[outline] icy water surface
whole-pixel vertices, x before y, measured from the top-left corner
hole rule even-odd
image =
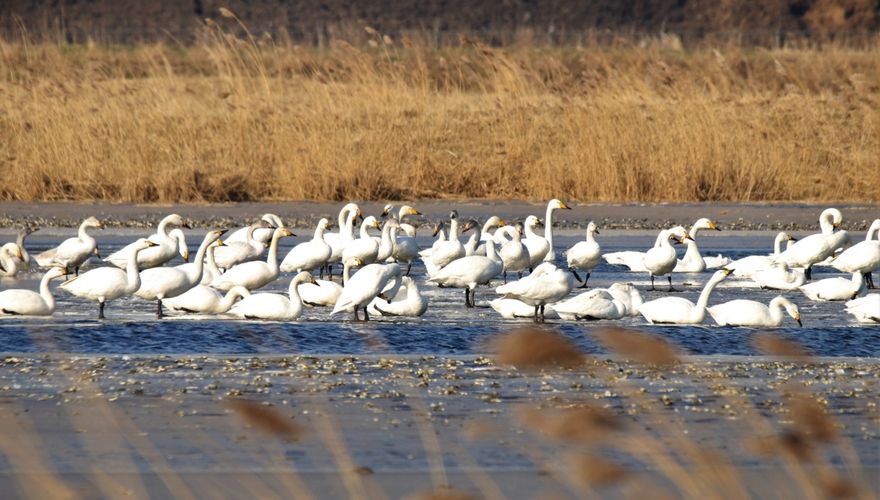
[[[131,296],[107,304],[107,321],[97,322],[95,305],[59,291],[57,313],[51,318],[0,318],[0,352],[39,352],[173,354],[196,353],[231,354],[273,353],[278,354],[357,353],[436,354],[463,354],[487,352],[486,341],[494,335],[531,321],[503,319],[486,304],[495,295],[490,288],[477,289],[478,309],[464,309],[464,291],[438,288],[424,282],[424,267],[416,264],[412,272],[429,301],[429,310],[422,318],[379,318],[366,324],[351,322],[346,314],[330,318],[328,309],[307,309],[298,321],[287,323],[242,321],[220,317],[178,317],[155,320],[155,304]],[[880,327],[858,325],[843,310],[843,303],[813,303],[798,292],[784,293],[801,307],[803,329],[789,318],[778,332],[803,344],[818,356],[880,357]],[[590,352],[600,352],[588,334],[591,329],[609,324],[640,328],[660,334],[691,354],[747,355],[756,353],[750,343],[755,330],[715,326],[709,317],[702,326],[650,326],[640,317],[613,322],[552,323]],[[724,232],[701,235],[700,244],[703,255],[722,253],[733,258],[769,252],[775,232]],[[648,276],[604,264],[595,269],[589,285],[605,287],[616,281],[632,282],[640,288],[646,301],[666,295],[665,291],[648,292]],[[650,248],[657,234],[652,231],[603,231],[599,238],[605,252]],[[710,305],[742,297],[767,302],[779,293],[756,288],[753,284],[731,277],[715,290]],[[678,274],[673,277],[679,295],[695,301],[711,272],[696,274]],[[97,235],[102,254],[107,255],[141,234],[135,230],[116,230]],[[35,233],[28,241],[29,252],[35,254],[58,243],[69,230],[55,230],[48,234]],[[29,270],[17,280],[0,280],[0,289],[15,287],[37,289],[40,274]],[[557,255],[583,237],[582,233],[567,231],[556,237]],[[283,273],[281,278],[264,291],[286,291],[291,276]],[[311,236],[284,239],[279,259],[294,245]],[[831,268],[820,267],[813,270],[816,279],[840,274]],[[189,239],[192,254],[203,233],[193,233]],[[430,239],[420,237],[422,247],[430,246]],[[0,241],[12,240],[7,234]]]

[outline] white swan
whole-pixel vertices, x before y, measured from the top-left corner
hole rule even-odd
[[[489,301],[489,306],[506,319],[518,319],[523,318],[534,319],[534,307],[518,299],[501,297]],[[556,318],[560,317],[555,312],[554,305],[547,305],[545,308],[545,316],[551,318]]]
[[[829,278],[806,284],[801,286],[800,289],[809,299],[816,301],[835,301],[850,300],[866,294],[866,288],[862,273],[857,271],[853,275],[851,279],[839,277]]]
[[[214,259],[214,252],[219,248],[225,247],[225,241],[218,240],[215,244],[211,245],[208,249],[204,263],[200,285],[209,285],[215,279],[222,274]],[[196,262],[190,262],[174,266],[178,269],[191,273],[195,271],[196,267]]]
[[[400,229],[400,223],[395,219],[390,219],[382,225],[382,232],[379,241],[378,251],[375,262],[385,263],[391,258]]]
[[[412,278],[404,276],[402,279],[401,286],[397,293],[389,302],[378,297],[373,299],[368,306],[368,310],[371,314],[385,316],[401,316],[416,317],[421,316],[426,312],[428,305],[427,299],[421,294],[417,285]]]
[[[164,306],[171,311],[202,314],[221,314],[227,312],[238,299],[250,296],[250,292],[246,288],[237,286],[232,288],[224,295],[215,289],[205,285],[200,284],[182,294],[163,301]]]
[[[228,314],[241,318],[280,321],[286,321],[298,318],[302,314],[303,305],[297,288],[304,283],[315,283],[314,279],[308,271],[302,271],[292,278],[288,290],[288,296],[275,293],[257,293],[244,298],[229,309]]]
[[[373,216],[367,216],[363,221],[360,228],[360,237],[346,244],[342,254],[342,260],[345,261],[355,257],[359,258],[364,262],[368,264],[376,262],[379,250],[380,243],[375,240],[369,233],[369,228],[379,228],[379,221]]]
[[[514,298],[534,307],[534,319],[536,322],[545,320],[544,314],[546,305],[556,303],[570,293],[573,287],[573,278],[570,274],[558,268],[551,262],[545,262],[536,267],[529,276],[513,282],[502,285],[496,288],[496,292],[506,298]]]
[[[365,321],[369,320],[367,307],[376,297],[380,297],[387,301],[398,293],[402,280],[402,273],[400,267],[396,264],[374,264],[366,265],[357,271],[346,283],[340,296],[332,311],[331,315],[344,311],[353,311],[355,321],[359,321],[358,310],[363,308]]]
[[[138,268],[145,269],[160,266],[173,259],[179,253],[187,262],[189,255],[183,232],[179,229],[169,230],[169,226],[174,226],[186,228],[190,227],[179,214],[171,214],[160,221],[156,233],[148,238],[157,245],[138,254]],[[127,258],[131,254],[130,249],[133,243],[106,257],[104,261],[123,269],[127,267]]]
[[[871,225],[867,233],[865,241],[860,242],[845,250],[832,260],[831,264],[834,268],[847,273],[861,272],[865,276],[868,286],[873,288],[873,281],[871,273],[880,268],[880,219],[875,219]]]
[[[403,205],[399,210],[397,220],[403,235],[410,238],[414,238],[417,236],[415,227],[410,224],[404,222],[404,217],[411,215],[415,216],[422,215],[418,210],[408,205]],[[386,218],[393,213],[394,206],[389,204],[384,207],[381,218]]]
[[[354,223],[357,218],[362,216],[361,210],[356,203],[347,203],[340,211],[338,215],[339,233],[329,232],[324,233],[324,240],[331,246],[331,252],[330,263],[333,263],[342,261],[342,253],[346,244],[354,240]]]
[[[269,244],[275,228],[284,227],[284,223],[276,214],[266,213],[261,218],[266,224],[255,230],[252,237],[265,245]],[[225,240],[226,243],[239,242],[247,242],[250,225],[238,229],[231,233],[226,235]]]
[[[782,325],[784,318],[782,313],[783,309],[802,327],[800,312],[796,304],[781,296],[778,296],[771,300],[768,306],[756,301],[739,299],[719,304],[708,308],[709,314],[718,325],[723,326],[764,327],[777,327]]]
[[[880,323],[880,294],[875,293],[851,300],[846,303],[846,312],[854,316],[858,322],[876,324]]]
[[[25,239],[31,234],[39,230],[39,228],[33,228],[29,226],[26,226],[18,231],[15,244],[17,245],[21,255],[20,259],[22,267],[26,268],[30,267],[32,258],[25,248]]]
[[[242,286],[250,290],[259,288],[275,280],[279,276],[278,251],[278,242],[281,237],[295,236],[288,228],[281,227],[274,230],[268,251],[267,261],[254,261],[242,263],[235,266],[216,278],[209,286],[222,291],[227,291],[235,286]]]
[[[126,247],[128,253],[125,257],[127,264],[124,271],[114,267],[102,267],[94,269],[62,283],[59,287],[75,296],[89,300],[99,302],[98,319],[104,319],[104,307],[106,302],[136,292],[140,286],[140,275],[138,271],[137,256],[141,251],[158,245],[150,241],[142,238]]]
[[[89,217],[82,222],[78,230],[78,236],[64,240],[59,246],[45,251],[35,257],[36,263],[42,267],[63,267],[68,273],[73,272],[78,273],[79,268],[93,253],[99,256],[95,239],[87,233],[89,228],[104,229],[104,224],[95,217]]]
[[[610,264],[615,265],[619,265],[627,267],[632,272],[647,272],[644,263],[647,252],[643,251],[622,251],[620,252],[611,252],[602,255],[603,259]],[[669,230],[661,230],[656,238],[652,248],[657,248],[661,246],[662,242],[669,239]],[[677,234],[684,231],[682,226],[675,227]]]
[[[644,267],[649,274],[651,279],[651,290],[655,290],[654,283],[655,276],[667,275],[669,286],[669,291],[673,291],[671,273],[677,264],[677,254],[669,239],[676,239],[677,242],[681,242],[691,239],[682,226],[678,226],[669,230],[662,231],[658,237],[658,245],[646,252],[643,261]]]
[[[186,267],[182,268],[174,267],[156,267],[143,270],[140,274],[141,284],[135,294],[139,298],[151,301],[157,301],[157,318],[161,319],[163,315],[163,299],[175,297],[184,293],[197,285],[201,282],[204,266],[205,255],[209,247],[224,234],[226,230],[214,230],[206,234],[199,248],[192,268]]]
[[[506,231],[510,238],[510,240],[503,244],[498,252],[503,264],[504,281],[507,282],[507,272],[518,273],[520,279],[524,271],[530,268],[532,262],[528,248],[522,241],[522,226],[517,224],[517,227],[503,226],[511,230]]]
[[[13,278],[17,275],[22,257],[20,246],[10,242],[0,246],[0,277],[6,277]]]
[[[405,224],[401,224],[401,229],[404,229],[404,234],[399,234],[394,241],[394,243],[391,257],[398,263],[407,263],[407,268],[405,274],[409,275],[414,260],[419,257],[419,248],[415,237],[408,234],[404,228]]]
[[[317,279],[314,283],[304,283],[300,285],[298,291],[304,304],[313,307],[331,307],[335,305],[344,287],[330,280]],[[344,263],[343,274],[343,285],[347,282],[350,277],[350,271],[352,267],[363,266],[364,263],[358,258],[352,258]]]
[[[494,216],[489,217],[480,229],[476,234],[478,235],[475,239],[476,246],[471,249],[471,254],[482,255],[486,255],[485,241],[492,239],[494,240],[493,229],[497,230],[506,227],[506,223],[502,218],[492,215]],[[503,243],[496,242],[496,249],[499,249]]]
[[[792,269],[785,263],[774,262],[769,268],[754,273],[751,278],[761,288],[781,290],[793,290],[798,288],[806,283],[806,277],[804,272],[796,269]]]
[[[586,288],[591,272],[601,262],[601,248],[599,244],[595,239],[595,235],[600,234],[597,226],[592,220],[587,225],[585,241],[579,242],[565,252],[564,253],[569,269],[574,275],[577,280],[582,282],[581,288]],[[585,277],[582,281],[577,273],[579,270],[585,272]]]
[[[609,320],[638,315],[639,307],[643,304],[643,299],[640,293],[632,284],[614,283],[607,289],[594,289],[557,303],[553,305],[553,309],[562,319],[571,320]]]
[[[55,300],[49,287],[49,282],[53,279],[64,276],[65,272],[63,268],[52,268],[44,274],[40,284],[39,293],[24,289],[11,289],[0,292],[0,316],[9,315],[46,316],[54,314],[55,309]]]
[[[459,220],[458,212],[453,210],[450,214],[450,226],[448,238],[444,241],[439,241],[434,244],[429,258],[424,260],[426,267],[429,276],[433,275],[454,260],[465,257],[465,248],[459,240]]]
[[[228,269],[240,263],[247,262],[260,258],[267,246],[261,241],[255,238],[255,232],[259,229],[268,229],[271,225],[263,220],[259,220],[249,226],[246,231],[244,241],[230,241],[226,239],[223,245],[217,247],[214,251],[214,259],[217,266],[223,269]]]
[[[490,280],[502,272],[503,266],[501,259],[497,254],[494,242],[487,241],[487,256],[473,255],[460,258],[451,262],[428,280],[445,287],[465,288],[466,307],[475,307],[473,296],[476,286],[488,284]]]
[[[445,229],[445,223],[442,221],[438,221],[435,225],[431,236],[436,238],[431,247],[418,251],[419,255],[423,260],[430,259],[431,256],[434,250],[443,243],[447,241],[447,235]]]
[[[849,234],[845,231],[835,231],[839,226],[842,220],[842,213],[833,207],[822,211],[819,220],[822,233],[810,235],[798,241],[776,258],[776,262],[782,262],[792,267],[800,267],[805,269],[806,279],[811,279],[811,268],[814,264],[824,261],[837,250],[849,244]]]
[[[733,270],[733,275],[740,277],[750,277],[754,274],[764,270],[770,268],[775,261],[775,257],[779,255],[782,251],[782,244],[787,241],[789,245],[796,239],[785,232],[779,232],[774,239],[774,252],[770,255],[751,255],[732,262],[725,267]]]
[[[330,221],[323,217],[319,222],[315,230],[314,235],[312,240],[297,244],[287,255],[283,260],[280,266],[281,272],[289,272],[312,271],[319,268],[323,268],[329,261],[332,254],[332,250],[330,246],[325,240],[325,233],[330,227]]]
[[[541,221],[536,216],[530,215],[524,220],[523,225],[524,237],[521,242],[527,247],[530,259],[530,267],[533,268],[542,262],[544,258],[552,249],[550,242],[545,237],[535,233],[534,228],[540,225]]]
[[[570,210],[571,208],[559,199],[554,199],[548,202],[544,221],[545,225],[545,233],[544,237],[549,245],[549,251],[541,257],[544,262],[551,262],[555,260],[556,256],[553,241],[552,219],[554,211],[558,209],[566,209]]]
[[[697,324],[702,323],[705,317],[709,298],[715,287],[732,272],[727,269],[721,269],[714,273],[703,289],[696,304],[682,297],[664,297],[643,303],[639,308],[639,312],[652,324]]]
[[[686,241],[687,249],[685,255],[679,259],[673,272],[697,273],[705,271],[708,267],[705,260],[701,254],[696,241],[698,234],[701,229],[708,229],[720,231],[720,229],[715,222],[707,218],[700,218],[692,225],[688,235],[691,238]]]

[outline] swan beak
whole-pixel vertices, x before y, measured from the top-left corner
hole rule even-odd
[[[729,276],[732,272],[732,270],[730,269],[724,268],[720,271],[726,276]]]
[[[598,235],[601,234],[598,228],[594,230],[594,234]]]
[[[151,247],[158,246],[158,244],[150,240],[147,240],[146,245],[147,243],[147,247]]]
[[[356,218],[354,219],[360,221],[364,219],[363,213],[362,213],[360,209],[358,209],[356,213]]]
[[[95,227],[102,230],[106,228],[105,227],[104,223],[99,221],[97,226]],[[32,231],[33,232],[37,230]]]
[[[94,253],[96,257],[100,259],[101,257],[100,251],[99,250],[97,246],[96,247],[93,253]]]
[[[506,225],[507,225],[506,221],[503,221],[505,220],[499,218],[499,226],[497,227],[502,227]]]
[[[216,240],[216,246],[228,246],[221,240],[223,239],[220,239]]]
[[[186,254],[182,256],[184,261],[187,262],[189,262],[189,255],[187,252]]]
[[[314,285],[319,285],[316,279],[312,276],[310,276],[310,283]]]
[[[435,225],[434,232],[433,230],[432,237],[436,237],[440,230],[440,226],[439,225]]]
[[[386,217],[389,215],[390,211],[388,207],[385,207],[380,215],[382,218]]]
[[[19,260],[23,260],[23,254],[21,248],[22,247],[17,247],[17,256]]]
[[[803,324],[799,315],[795,319],[799,326],[802,327],[803,327]]]
[[[790,241],[794,241],[794,242],[798,241],[798,239],[792,236],[789,236],[788,239]]]
[[[563,202],[560,202],[560,208],[563,209],[570,209],[572,208]]]
[[[712,229],[717,231],[721,231],[721,230],[714,221],[710,221],[708,227],[709,225],[709,229]]]
[[[187,221],[185,221],[181,226],[182,228],[191,229],[192,229],[192,225]]]
[[[419,216],[417,215],[422,215],[422,213],[416,209],[413,208],[408,214],[409,215],[414,215]]]

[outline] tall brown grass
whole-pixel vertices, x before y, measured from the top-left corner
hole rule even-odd
[[[232,14],[209,22],[192,46],[155,43],[131,46],[71,45],[12,40],[0,41],[0,200],[104,200],[130,202],[448,198],[543,199],[557,197],[587,201],[800,200],[880,201],[880,45],[874,43],[856,49],[833,45],[755,49],[730,45],[684,50],[673,36],[554,48],[525,42],[498,49],[464,36],[456,46],[436,48],[426,37],[398,40],[370,29],[364,44],[337,42],[327,49],[306,48],[250,33]]]

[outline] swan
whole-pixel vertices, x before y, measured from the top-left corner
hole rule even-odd
[[[576,244],[571,248],[564,252],[568,267],[578,281],[582,281],[580,288],[586,288],[592,270],[598,265],[601,260],[601,247],[595,239],[595,235],[600,234],[597,226],[592,220],[587,224],[586,235],[586,239]],[[577,273],[578,269],[585,272],[585,277],[583,281]]]
[[[141,251],[158,245],[151,241],[141,238],[126,247],[128,255],[124,256],[127,263],[124,271],[114,267],[104,267],[96,268],[62,283],[59,287],[75,296],[89,300],[99,302],[98,319],[104,319],[104,307],[106,302],[136,292],[140,286],[140,275],[138,271],[137,256]]]
[[[643,304],[643,299],[640,293],[632,284],[614,283],[607,289],[594,289],[557,303],[553,305],[553,310],[562,318],[568,320],[583,320],[618,319],[628,316],[634,316],[639,314],[639,307]]]
[[[314,283],[316,279],[307,271],[302,271],[292,278],[288,290],[288,296],[276,293],[259,293],[250,295],[244,298],[229,309],[228,314],[241,318],[280,321],[294,320],[302,314],[303,305],[297,288],[304,283]]]
[[[867,233],[865,241],[860,242],[845,250],[832,260],[831,265],[837,270],[848,273],[860,272],[864,274],[867,283],[870,288],[874,287],[873,281],[871,273],[880,268],[880,233],[880,219],[875,219],[871,225]]]
[[[358,310],[364,309],[364,321],[369,321],[367,307],[376,297],[380,297],[390,302],[390,298],[396,296],[402,282],[402,273],[400,267],[396,264],[374,264],[366,265],[357,271],[346,283],[330,315],[345,311],[353,311],[355,321],[359,321]]]
[[[652,324],[701,324],[705,317],[709,298],[715,287],[732,272],[728,269],[721,269],[714,273],[703,289],[696,304],[682,297],[665,297],[643,303],[639,308],[639,312]]]
[[[34,257],[40,267],[63,267],[68,274],[72,271],[78,276],[79,267],[94,253],[99,256],[95,239],[87,233],[89,228],[104,229],[104,224],[95,217],[89,217],[83,221],[79,227],[77,237],[69,238],[65,240],[57,247],[45,251]]]
[[[64,269],[55,267],[45,273],[40,283],[39,293],[24,289],[11,289],[0,292],[0,316],[9,315],[46,316],[54,314],[55,309],[55,300],[49,288],[49,282],[53,279],[66,275]]]
[[[454,210],[450,213],[450,226],[448,238],[444,241],[439,242],[432,246],[432,251],[429,258],[424,260],[427,270],[429,276],[434,274],[454,260],[465,257],[465,249],[459,240],[459,219],[458,212]]]
[[[512,230],[506,232],[510,235],[510,240],[503,244],[498,252],[503,264],[504,281],[507,282],[507,272],[513,272],[518,273],[521,279],[522,273],[531,266],[531,260],[528,248],[522,241],[522,225],[516,225],[518,227],[504,226]]]
[[[225,292],[235,286],[242,286],[250,290],[259,288],[275,280],[279,274],[279,268],[277,255],[279,239],[283,237],[296,236],[287,228],[281,227],[274,230],[268,251],[267,261],[254,261],[242,263],[235,266],[216,278],[209,286]]]
[[[501,297],[489,301],[489,306],[506,319],[518,319],[523,318],[534,319],[534,308],[533,306],[515,298],[507,298]],[[560,317],[555,313],[554,305],[547,305],[545,311],[546,316],[552,318]]]
[[[424,249],[418,252],[420,257],[424,260],[430,258],[434,250],[442,244],[447,241],[447,237],[445,229],[445,223],[441,221],[435,224],[434,229],[432,233],[432,237],[437,237],[430,248]]]
[[[568,273],[558,268],[552,262],[545,262],[536,267],[529,276],[513,282],[502,285],[496,288],[496,292],[506,298],[514,298],[534,307],[534,319],[536,322],[545,320],[544,312],[546,304],[552,304],[559,301],[571,292],[573,285],[573,277]]]
[[[548,252],[541,257],[544,262],[551,262],[555,260],[556,256],[553,244],[552,222],[553,212],[558,209],[565,209],[570,210],[571,208],[563,202],[557,199],[553,199],[548,203],[545,215],[545,230],[544,239],[548,242],[549,248]]]
[[[838,301],[854,299],[859,296],[865,295],[866,289],[862,273],[857,271],[853,275],[851,279],[839,277],[823,279],[818,281],[800,286],[800,290],[810,299],[816,301]]]
[[[19,267],[19,263],[22,259],[22,255],[20,247],[14,243],[10,242],[0,246],[0,277],[6,277],[13,278],[17,275]]]
[[[395,219],[390,219],[382,225],[382,233],[380,237],[378,250],[375,262],[385,263],[391,258],[400,228],[399,222]]]
[[[795,239],[787,233],[783,231],[778,233],[774,240],[774,252],[770,255],[753,255],[742,258],[732,262],[725,267],[733,270],[733,275],[740,277],[750,277],[757,272],[762,271],[771,267],[776,258],[782,251],[781,247],[784,241],[790,245]]]
[[[26,226],[18,231],[15,244],[17,245],[21,254],[20,260],[25,268],[30,267],[32,258],[25,248],[25,239],[31,234],[39,230],[39,228],[33,228]]]
[[[185,228],[190,227],[179,214],[171,214],[160,221],[156,233],[148,238],[157,245],[148,250],[138,253],[138,268],[145,269],[160,266],[173,259],[179,253],[187,262],[189,255],[183,232],[179,229],[169,230],[169,226],[175,226]],[[127,259],[130,254],[129,250],[133,243],[108,256],[104,261],[123,269],[127,267]]]
[[[404,218],[409,215],[418,216],[423,214],[409,205],[403,205],[399,210],[397,220],[400,226],[400,229],[405,236],[413,239],[417,236],[415,227],[409,224],[404,222]],[[389,204],[385,206],[381,215],[381,218],[386,218],[393,213],[394,206]]]
[[[805,269],[805,275],[808,281],[811,277],[811,268],[814,264],[824,261],[837,250],[849,244],[849,234],[845,231],[835,231],[839,226],[842,220],[842,214],[838,209],[830,208],[822,212],[819,219],[821,233],[810,235],[798,241],[775,258],[777,262],[782,262],[792,267],[801,267]]]
[[[782,309],[785,309],[792,318],[802,327],[802,323],[798,306],[782,296],[778,296],[771,300],[768,306],[756,301],[739,299],[719,304],[708,308],[709,314],[718,325],[723,326],[762,327],[777,327],[782,325],[783,319]]]
[[[392,253],[391,257],[398,263],[407,263],[407,268],[405,274],[408,276],[411,270],[413,260],[419,257],[419,248],[415,236],[408,233],[405,228],[406,224],[401,224],[401,228],[405,234],[399,234],[394,241]]]
[[[527,247],[530,259],[530,268],[533,268],[542,262],[545,256],[549,253],[552,248],[550,242],[544,237],[534,232],[534,228],[541,225],[541,221],[536,216],[530,215],[523,221],[524,234],[525,238],[522,239],[522,243]]]
[[[437,283],[441,286],[465,289],[466,307],[475,307],[474,293],[477,286],[487,284],[503,270],[503,263],[497,254],[494,242],[487,241],[487,256],[472,255],[455,260],[442,269],[435,275],[430,277],[428,281]]]
[[[225,245],[225,241],[219,240],[212,245],[207,250],[202,273],[202,278],[199,283],[201,285],[208,285],[215,279],[222,274],[214,259],[214,252],[219,248],[223,248]],[[195,262],[190,262],[174,266],[178,269],[191,273],[195,272],[197,265]]]
[[[806,277],[804,272],[799,270],[789,268],[788,264],[775,262],[768,268],[754,273],[751,278],[761,288],[781,290],[793,290],[798,288],[806,283]]]
[[[228,269],[237,264],[254,260],[260,258],[267,246],[261,241],[255,238],[255,231],[259,229],[266,229],[270,228],[270,224],[263,220],[259,220],[247,227],[244,241],[235,240],[230,242],[227,238],[223,244],[214,250],[214,257],[216,265],[222,269]]]
[[[651,290],[655,290],[654,283],[655,276],[667,275],[669,286],[669,291],[673,291],[671,274],[677,263],[677,257],[676,252],[669,239],[674,239],[678,242],[686,241],[691,239],[680,225],[672,229],[661,231],[660,235],[658,239],[659,244],[646,252],[643,261],[644,267],[651,277]]]
[[[332,249],[325,239],[325,233],[331,226],[330,220],[322,218],[319,222],[315,230],[314,235],[312,240],[297,244],[287,255],[283,260],[280,266],[281,272],[298,272],[306,270],[311,272],[315,269],[322,268],[329,262],[332,254]]]
[[[260,218],[265,224],[253,232],[252,238],[264,244],[264,248],[270,242],[274,229],[280,227],[284,227],[283,221],[276,214],[266,213]],[[226,243],[239,242],[247,242],[250,229],[250,225],[238,229],[231,233],[226,235],[225,240]]]
[[[686,241],[687,249],[685,254],[677,263],[672,272],[696,273],[705,271],[708,267],[705,260],[701,254],[696,241],[698,234],[701,229],[708,229],[720,231],[720,229],[715,222],[707,218],[700,218],[692,225],[688,235],[691,238]]]
[[[846,303],[846,312],[854,316],[859,323],[880,323],[880,294],[875,293],[851,300]]]
[[[329,232],[324,233],[324,240],[331,246],[331,252],[330,263],[333,263],[342,261],[342,253],[345,245],[354,239],[354,223],[357,218],[363,216],[357,204],[353,203],[347,203],[340,211],[338,215],[338,223],[339,233]]]
[[[250,296],[250,291],[240,286],[233,287],[224,295],[209,286],[199,284],[182,294],[163,301],[164,306],[172,311],[189,313],[210,314],[221,314],[227,312],[237,299]]]
[[[344,285],[350,277],[350,271],[352,267],[358,267],[364,265],[363,261],[356,257],[345,261],[343,271],[343,286],[331,281],[319,279],[312,283],[302,283],[298,290],[302,301],[306,306],[317,307],[323,306],[328,307],[334,306],[342,292]]]
[[[412,278],[404,276],[401,280],[401,287],[395,296],[388,302],[377,297],[370,302],[367,309],[372,315],[391,316],[403,316],[416,317],[421,316],[426,312],[428,304],[427,300],[420,292],[418,287]]]
[[[378,220],[373,216],[367,216],[363,221],[360,228],[360,237],[346,244],[342,254],[342,260],[346,261],[354,257],[360,258],[364,262],[368,264],[375,262],[378,255],[380,243],[375,240],[369,233],[369,228],[380,228]]]
[[[196,256],[194,268],[162,267],[156,267],[143,270],[140,274],[141,285],[135,293],[137,297],[150,301],[157,300],[157,318],[161,319],[163,315],[162,301],[166,298],[175,297],[184,293],[197,285],[201,282],[204,266],[205,255],[210,245],[219,240],[226,230],[214,230],[206,234]]]
[[[501,228],[511,228],[511,226],[506,226],[506,222],[502,218],[493,215],[485,222],[480,230],[476,234],[475,242],[476,245],[472,249],[471,254],[482,255],[486,255],[485,241],[489,239],[494,239],[493,229],[497,230]],[[503,243],[496,240],[496,249],[500,248]],[[469,245],[472,240],[469,240]]]

